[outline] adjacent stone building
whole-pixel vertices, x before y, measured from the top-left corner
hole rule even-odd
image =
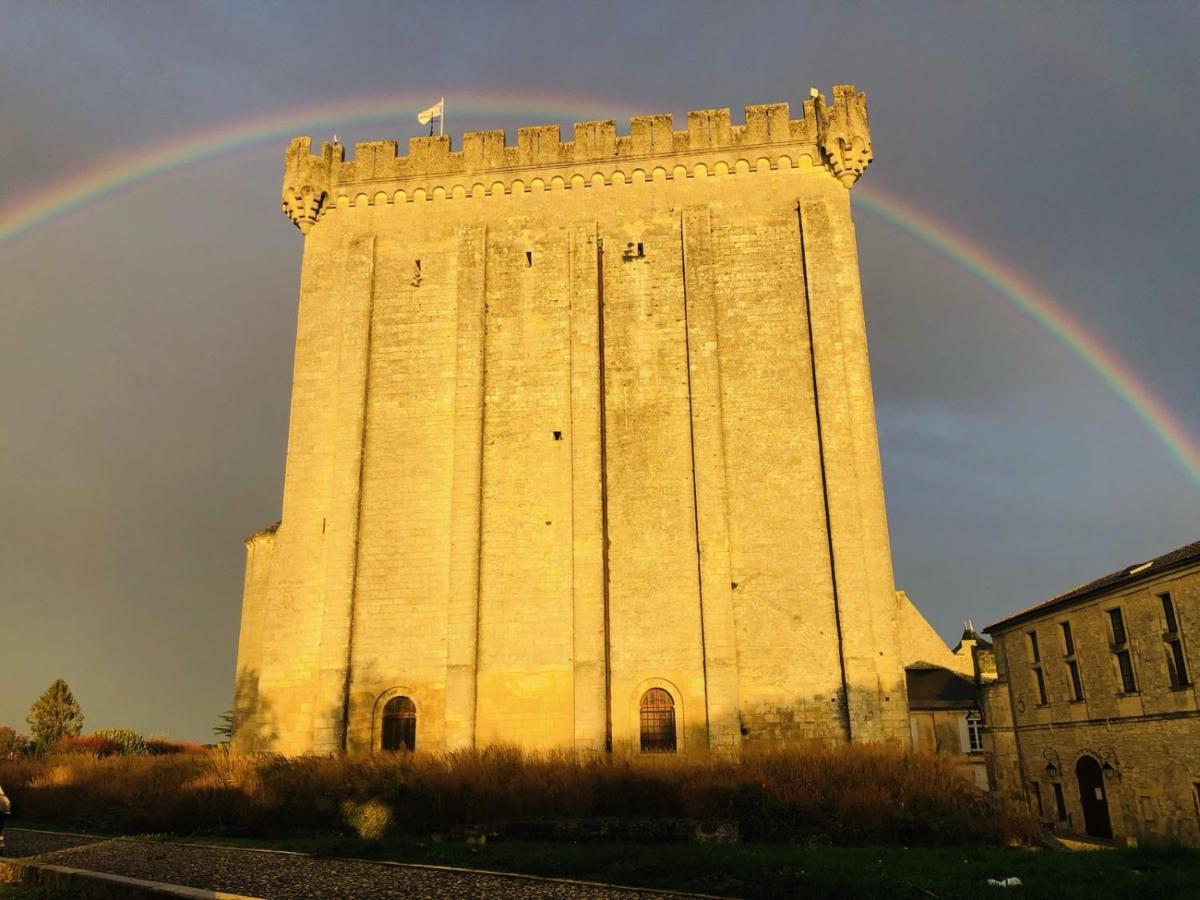
[[[406,747],[429,751],[506,741],[533,748],[700,753],[818,738],[909,742],[900,618],[909,614],[894,589],[849,191],[872,159],[865,95],[839,85],[830,104],[817,94],[794,120],[786,103],[747,107],[742,125],[725,108],[690,112],[681,131],[668,115],[637,116],[624,136],[613,121],[580,122],[564,143],[556,125],[521,128],[513,147],[501,131],[466,134],[458,151],[447,136],[414,138],[401,156],[394,141],[360,143],[349,161],[342,146],[296,138],[286,153],[282,209],[305,235],[282,522],[249,538],[235,705],[235,748],[293,753]]]
[[[982,638],[968,621],[958,645],[952,650],[938,652],[939,638],[933,635],[937,642],[930,655],[936,662],[920,658],[906,666],[906,674],[912,744],[914,750],[949,754],[954,757],[963,776],[982,790],[990,790],[989,764],[992,757],[991,743],[985,730],[980,690],[995,678],[991,643]]]
[[[991,625],[987,630],[994,638],[998,680],[984,691],[984,714],[994,754],[993,775],[1002,800],[1025,803],[1055,830],[1098,837],[1152,837],[1200,844],[1200,705],[1195,678],[1200,642],[1200,545],[1200,541],[1145,562],[1130,566]]]

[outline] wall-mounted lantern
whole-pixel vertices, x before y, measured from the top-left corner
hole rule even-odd
[[[1102,770],[1105,778],[1110,779],[1115,779],[1120,777],[1120,773],[1118,768],[1119,764],[1115,750],[1110,746],[1099,747],[1098,754],[1102,762]]]
[[[1048,778],[1055,781],[1059,776],[1061,769],[1059,756],[1056,750],[1052,748],[1043,748],[1042,755],[1046,762],[1045,771]]]

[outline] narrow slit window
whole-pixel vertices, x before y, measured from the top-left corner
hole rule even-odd
[[[532,267],[533,263],[533,251],[526,251],[525,253],[526,263],[527,267]]]
[[[637,242],[637,258],[644,258],[645,254],[644,249],[644,244],[641,242]]]
[[[1039,667],[1035,667],[1033,670],[1035,674],[1036,685],[1039,699],[1039,705],[1047,705],[1048,700],[1043,670]]]
[[[1040,662],[1040,652],[1037,634],[1035,631],[1029,631],[1028,634],[1029,645],[1031,658],[1034,663]]]

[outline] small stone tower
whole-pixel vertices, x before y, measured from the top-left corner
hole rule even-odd
[[[725,108],[690,112],[683,131],[666,115],[636,116],[623,136],[612,120],[578,123],[565,143],[557,126],[521,127],[514,147],[501,131],[466,134],[457,152],[447,136],[412,139],[403,157],[392,140],[358,144],[350,162],[342,146],[294,138],[285,157],[282,209],[305,236],[282,522],[249,538],[235,705],[235,747],[291,753],[411,747],[421,752],[507,741],[534,748],[702,754],[811,739],[907,742],[907,705],[849,190],[872,160],[865,96],[845,85],[807,101],[798,120],[783,103],[747,107],[742,125]]]

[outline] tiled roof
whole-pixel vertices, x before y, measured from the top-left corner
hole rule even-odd
[[[907,692],[910,709],[976,708],[978,704],[976,683],[969,677],[939,666],[915,665],[906,669]]]
[[[1124,586],[1148,579],[1181,565],[1200,560],[1200,541],[1196,541],[1153,559],[1131,565],[1028,608],[988,626],[985,631],[991,634],[1055,608],[1102,593],[1110,589]]]

